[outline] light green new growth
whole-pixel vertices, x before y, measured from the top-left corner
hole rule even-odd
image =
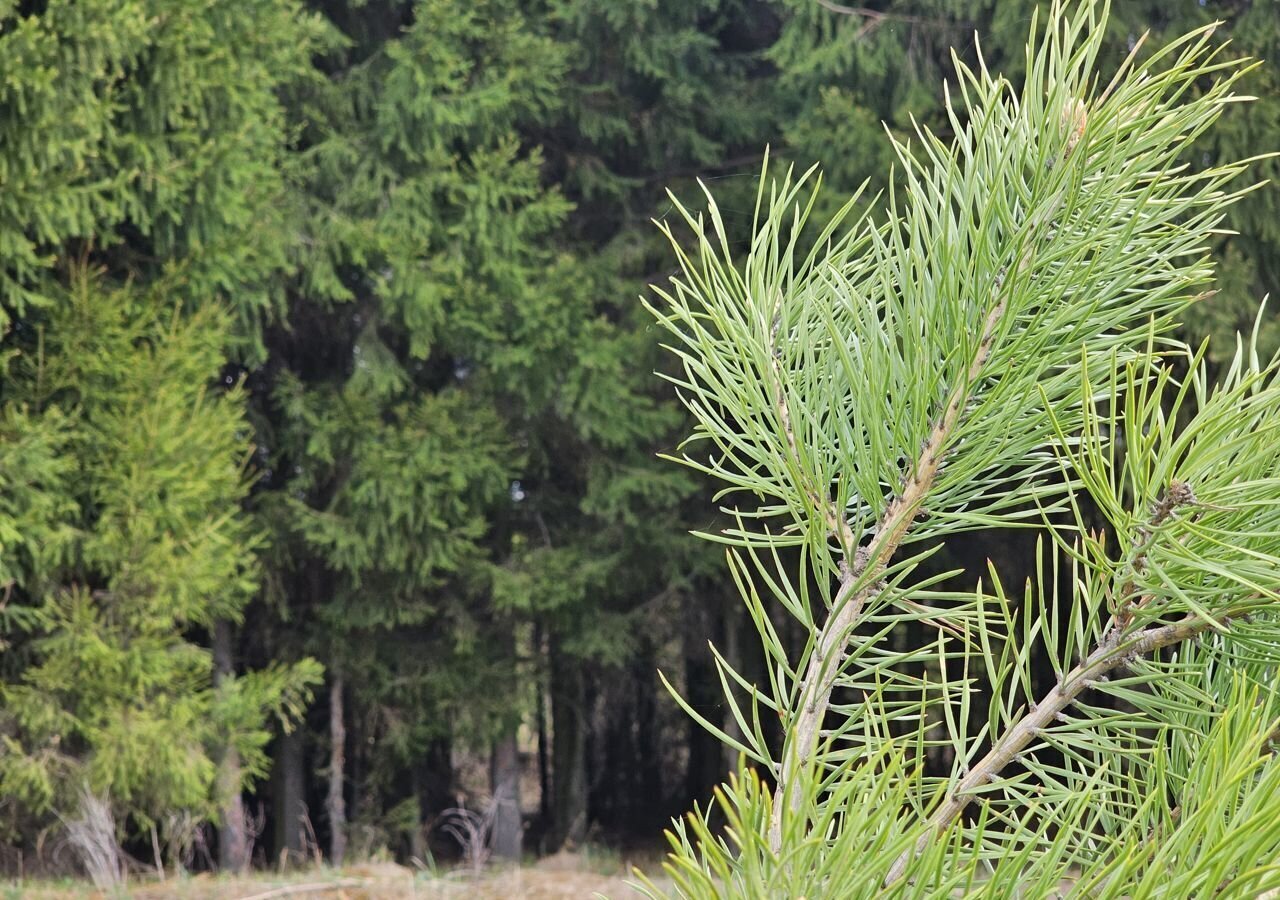
[[[1280,886],[1280,770],[1269,749],[1280,708],[1274,685],[1280,634],[1280,360],[1263,361],[1246,340],[1215,384],[1204,358],[1171,337],[1182,311],[1211,294],[1208,249],[1250,160],[1197,170],[1185,151],[1217,118],[1249,64],[1224,58],[1209,26],[1147,56],[1140,41],[1114,78],[1094,73],[1107,9],[1087,1],[1052,13],[1043,32],[1033,24],[1023,87],[955,60],[958,82],[947,91],[952,140],[921,130],[912,145],[897,144],[906,195],[888,197],[881,220],[857,196],[819,233],[806,223],[817,196],[816,176],[763,181],[748,251],[740,255],[710,194],[705,217],[676,204],[695,237],[691,247],[663,224],[683,270],[652,307],[684,369],[673,381],[697,425],[679,461],[714,477],[733,528],[717,534],[770,661],[768,685],[752,684],[713,649],[737,736],[684,708],[743,755],[743,768],[709,808],[676,825],[669,869],[677,896],[1045,896],[1062,889],[1091,896],[1250,896]],[[1034,582],[1012,596],[993,567],[973,590],[956,590],[956,575],[921,566],[948,538],[970,529],[1017,526],[1043,532]],[[792,616],[809,639],[796,656],[781,638],[781,617]],[[1058,677],[1047,693],[1033,689],[1033,660],[1047,657]],[[780,717],[785,739],[776,755],[764,739],[763,716]],[[922,643],[908,647],[898,633],[907,622],[924,623]]]

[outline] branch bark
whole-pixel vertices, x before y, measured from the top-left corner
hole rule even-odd
[[[997,302],[987,316],[979,343],[964,380],[953,388],[941,419],[936,423],[906,478],[902,489],[886,507],[870,545],[856,552],[851,566],[846,557],[830,617],[819,634],[804,675],[800,706],[791,740],[784,751],[770,825],[770,846],[775,853],[781,850],[783,816],[798,811],[801,796],[792,787],[811,759],[839,670],[839,657],[888,563],[907,534],[935,481],[949,440],[960,418],[972,385],[976,382],[989,358],[1006,305],[1001,278],[996,284]],[[788,433],[788,441],[794,449],[794,436]],[[783,418],[784,426],[789,428],[789,418]]]
[[[1003,769],[1086,690],[1104,676],[1129,660],[1190,639],[1217,625],[1228,625],[1236,613],[1230,612],[1210,620],[1190,615],[1171,624],[1147,629],[1123,639],[1117,634],[1101,643],[1087,658],[1065,675],[1044,698],[1024,715],[958,783],[946,802],[929,819],[929,827],[917,843],[913,853],[918,854],[947,829],[973,800],[975,791],[998,778]],[[889,885],[902,878],[912,853],[904,853],[894,864],[884,882]]]
[[[802,796],[792,788],[813,757],[820,731],[840,669],[840,658],[869,598],[880,588],[881,576],[920,513],[936,479],[955,429],[960,423],[974,385],[980,380],[994,347],[1007,307],[1009,293],[1008,276],[1020,277],[1027,272],[1035,257],[1036,238],[1058,213],[1067,189],[1061,188],[1027,224],[1023,244],[1012,272],[1003,268],[994,279],[992,298],[994,302],[985,319],[977,346],[962,380],[953,386],[943,410],[903,480],[902,488],[884,509],[868,546],[856,548],[850,561],[854,538],[842,512],[822,503],[814,485],[801,485],[827,519],[828,530],[844,551],[840,581],[828,619],[819,632],[801,684],[799,709],[780,763],[769,831],[770,846],[775,854],[781,851],[783,817],[798,811]],[[799,468],[797,443],[781,382],[776,345],[780,324],[780,297],[774,311],[770,334],[770,351],[778,415],[790,450]],[[1062,159],[1069,157],[1075,145],[1067,143]]]
[[[991,749],[960,781],[945,803],[929,819],[930,826],[917,842],[914,852],[920,853],[933,837],[944,832],[960,815],[972,800],[972,792],[997,778],[1004,768],[1089,687],[1096,683],[1099,678],[1130,660],[1197,635],[1217,624],[1226,624],[1232,617],[1231,612],[1213,620],[1191,615],[1169,625],[1152,628],[1125,637],[1125,631],[1132,619],[1132,611],[1146,605],[1151,597],[1139,595],[1134,578],[1144,567],[1154,533],[1179,507],[1196,503],[1194,491],[1186,482],[1175,480],[1153,508],[1150,521],[1140,530],[1132,550],[1130,574],[1120,592],[1120,600],[1094,652],[1059,680],[1048,694],[994,743]],[[898,858],[885,880],[890,885],[901,877],[912,856],[909,851]]]

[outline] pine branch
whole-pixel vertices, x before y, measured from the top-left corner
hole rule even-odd
[[[698,240],[689,252],[663,224],[682,265],[653,314],[674,336],[684,372],[670,377],[697,424],[689,441],[708,441],[709,456],[685,453],[680,461],[762,501],[714,540],[746,549],[764,585],[806,631],[808,643],[797,660],[779,638],[755,584],[733,569],[770,661],[768,692],[726,666],[720,673],[784,720],[783,752],[773,758],[757,728],[751,757],[773,768],[775,790],[730,784],[719,799],[737,846],[715,837],[701,811],[676,828],[672,872],[683,896],[718,896],[732,882],[747,896],[819,884],[844,897],[893,885],[927,858],[942,896],[992,860],[992,844],[945,836],[975,796],[1039,739],[1106,672],[1258,610],[1261,598],[1273,598],[1265,541],[1279,525],[1249,521],[1241,486],[1216,480],[1235,464],[1274,470],[1268,446],[1251,438],[1264,412],[1238,417],[1258,372],[1238,364],[1209,416],[1179,434],[1154,398],[1174,376],[1154,369],[1162,343],[1209,274],[1202,248],[1240,192],[1222,190],[1248,162],[1193,172],[1178,165],[1186,146],[1216,119],[1243,67],[1217,60],[1205,27],[1156,54],[1168,71],[1131,73],[1132,56],[1099,96],[1092,71],[1103,28],[1090,3],[1068,19],[1056,6],[1017,96],[1006,81],[959,64],[961,107],[946,99],[954,143],[920,129],[921,151],[895,142],[907,180],[905,207],[891,201],[889,222],[844,229],[851,200],[814,241],[805,229],[818,192],[804,200],[790,174],[781,185],[762,179],[746,262],[734,260],[737,239],[709,196],[706,218],[672,201]],[[1065,548],[1088,588],[1060,633],[1057,604],[1023,621],[1026,642],[1012,640],[1016,613],[1004,600],[934,588],[948,576],[910,577],[931,546],[950,534],[1026,518],[1025,507],[1074,510],[1081,486],[1123,526],[1126,558],[1112,562],[1091,536],[1087,554]],[[1045,884],[1056,884],[1077,841],[1115,815],[1064,789],[1057,838],[1041,847],[1032,831],[1008,835],[1035,856]],[[1038,642],[1052,651],[1065,640],[1073,667],[1037,705],[1012,710],[1018,696],[1030,698],[1029,665]],[[975,767],[956,773],[945,798],[915,770],[932,747],[950,745],[968,761],[984,750]],[[1188,515],[1181,541],[1165,545],[1163,526],[1183,504],[1199,506],[1190,483],[1227,513],[1211,536]],[[905,649],[885,639],[907,618],[947,628],[960,638]],[[972,703],[984,675],[998,693],[1009,677],[1021,678],[977,735],[970,734]],[[799,547],[804,580],[788,585],[777,549]],[[1136,530],[1124,495],[1153,498],[1169,486]],[[1130,434],[1122,479],[1110,446],[1122,422]],[[1178,388],[1177,402],[1210,394],[1198,375]],[[1238,422],[1249,440],[1223,437],[1223,416]],[[1211,76],[1216,85],[1181,103],[1185,88]],[[917,599],[955,600],[944,619]],[[862,695],[847,706],[833,701],[837,685]],[[900,725],[910,746],[889,760],[873,753],[899,747]],[[1054,450],[1068,477],[1049,480]],[[1138,612],[1160,600],[1160,621]],[[1084,749],[1113,746],[1107,731]],[[987,811],[1016,829],[998,804]],[[1206,583],[1215,574],[1237,589]]]
[[[1226,626],[1241,613],[1233,610],[1207,620],[1199,616],[1189,615],[1171,624],[1142,630],[1124,642],[1115,639],[1103,642],[1082,662],[1065,675],[1038,704],[1032,707],[960,781],[946,803],[929,818],[930,829],[918,840],[915,852],[920,853],[936,838],[940,837],[974,799],[974,792],[997,779],[1008,765],[1088,688],[1094,686],[1101,677],[1140,656],[1146,656],[1160,649],[1187,641],[1211,629]],[[888,886],[901,878],[909,862],[909,856],[905,853],[892,867],[885,881]]]
[[[800,805],[800,793],[792,789],[811,759],[840,669],[838,659],[867,602],[880,587],[882,575],[922,509],[942,465],[949,444],[992,353],[1007,306],[1007,269],[996,278],[994,286],[995,303],[985,319],[983,330],[963,380],[953,386],[941,417],[935,424],[904,479],[903,486],[881,515],[869,544],[856,550],[852,564],[846,560],[841,563],[841,578],[830,616],[818,635],[801,684],[799,712],[780,767],[769,832],[770,846],[777,853],[782,846],[782,821],[786,812],[795,813]],[[1041,228],[1053,219],[1064,197],[1061,191],[1048,203],[1043,213],[1028,223],[1026,240],[1015,271],[1017,277],[1026,273],[1034,257],[1034,241]],[[789,418],[782,419],[794,453],[794,438],[789,429]],[[1064,159],[1076,145],[1069,143],[1064,153]],[[845,532],[849,526],[839,519]]]
[[[1125,637],[1123,631],[1132,618],[1131,609],[1144,607],[1151,597],[1144,596],[1132,601],[1136,587],[1130,579],[1124,587],[1119,608],[1111,618],[1098,645],[1089,656],[1064,676],[1039,703],[1033,705],[962,778],[946,802],[929,819],[930,828],[918,840],[915,852],[921,853],[932,839],[943,834],[973,800],[974,792],[997,779],[1005,768],[1046,728],[1071,706],[1083,691],[1095,685],[1100,678],[1129,661],[1194,637],[1211,628],[1224,627],[1241,612],[1232,610],[1211,618],[1191,614],[1169,625],[1153,627]],[[1176,481],[1155,505],[1150,522],[1139,533],[1147,537],[1169,519],[1176,507],[1196,503],[1194,492],[1186,482]],[[886,879],[887,885],[901,878],[910,860],[909,854],[904,854],[895,862]],[[1134,551],[1132,568],[1139,569],[1150,548],[1150,540],[1144,540]]]

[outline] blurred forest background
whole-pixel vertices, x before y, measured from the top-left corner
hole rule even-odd
[[[6,872],[43,865],[46,839],[64,825],[103,823],[136,855],[233,869],[321,851],[334,863],[386,850],[402,860],[450,854],[459,806],[485,814],[497,854],[546,853],[587,843],[652,844],[669,818],[706,799],[732,760],[665,695],[659,668],[709,720],[723,722],[708,639],[742,670],[764,671],[719,550],[688,533],[720,527],[713,495],[692,474],[657,457],[676,448],[687,427],[670,389],[652,373],[670,364],[637,297],[669,273],[672,259],[652,221],[670,210],[665,188],[696,205],[701,177],[746,235],[765,146],[786,162],[823,164],[832,207],[865,179],[888,191],[892,159],[884,128],[907,136],[915,119],[947,134],[941,100],[952,48],[995,69],[1017,78],[1035,3],[1016,0],[489,0],[0,0],[0,853]],[[1214,334],[1224,352],[1280,280],[1280,195],[1268,188],[1241,201],[1219,246],[1221,291],[1187,323],[1187,336]],[[1227,54],[1280,58],[1280,4],[1273,0],[1112,0],[1109,69],[1150,28],[1154,44],[1217,18]],[[1230,109],[1192,166],[1280,146],[1280,71],[1273,62],[1245,83],[1262,101]],[[948,548],[947,566],[1026,565],[1017,537],[982,533]]]

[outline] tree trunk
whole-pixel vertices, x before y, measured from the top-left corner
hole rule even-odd
[[[245,812],[241,792],[241,770],[239,756],[228,737],[219,761],[217,788],[221,811],[218,846],[219,866],[225,872],[241,872],[247,867],[249,851]],[[215,690],[221,692],[226,682],[234,674],[231,622],[219,619],[214,628],[213,652]]]
[[[542,846],[539,850],[545,849],[546,835],[552,821],[552,780],[550,768],[548,731],[546,709],[549,697],[544,675],[545,671],[540,664],[535,695],[535,722],[537,734],[537,754],[539,797],[538,827]],[[549,655],[544,645],[543,633],[540,624],[534,623],[534,653],[539,660],[549,659]]]
[[[491,759],[491,780],[494,808],[494,816],[491,835],[492,851],[495,856],[503,860],[519,861],[521,855],[522,825],[520,798],[520,776],[521,772],[516,727],[512,724],[494,744]]]
[[[724,607],[722,618],[724,639],[724,655],[731,666],[740,673],[744,672],[741,635],[742,631],[738,611],[735,604],[729,604]],[[719,780],[724,780],[729,773],[736,772],[739,751],[717,740],[722,756],[721,770],[718,774]],[[721,726],[730,737],[741,740],[743,736],[737,720],[729,709],[727,703],[722,703],[723,710]],[[700,801],[706,798],[699,796]]]
[[[304,795],[304,766],[302,733],[297,729],[280,737],[277,745],[274,800],[275,844],[277,854],[282,853],[295,860],[301,857],[304,851],[303,833],[306,810]]]
[[[335,867],[341,866],[344,860],[347,841],[346,829],[347,825],[344,794],[346,733],[344,717],[344,680],[341,671],[334,667],[330,690],[330,725],[331,747],[328,795],[326,805],[330,829],[330,863]]]
[[[585,840],[587,820],[585,687],[581,660],[565,657],[553,646],[552,661],[552,682],[553,700],[552,719],[553,737],[554,823],[550,850],[579,846]]]
[[[410,787],[417,809],[417,815],[412,827],[407,834],[409,857],[411,863],[420,868],[425,867],[424,860],[428,859],[429,850],[423,823],[422,797],[424,792],[421,775],[417,766],[412,766],[409,773]]]
[[[706,642],[711,634],[710,612],[703,604],[687,604],[684,612],[683,649],[685,680],[683,696],[707,721],[716,722],[727,714],[712,654]],[[724,778],[724,745],[692,717],[685,717],[685,739],[688,749],[684,788],[685,800],[681,805],[686,808],[693,803],[706,803],[714,787]]]

